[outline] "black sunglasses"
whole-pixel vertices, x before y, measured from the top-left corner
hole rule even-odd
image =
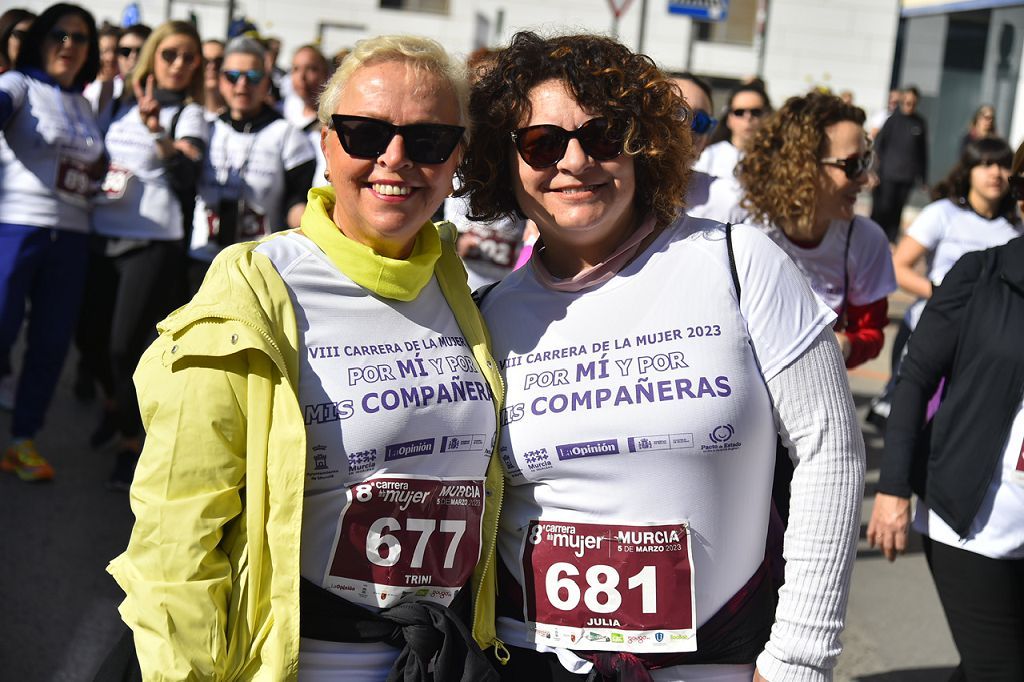
[[[10,34],[10,36],[19,40],[23,40],[27,35],[27,31],[20,29],[13,29]]]
[[[55,42],[63,44],[69,42],[80,46],[88,44],[89,40],[89,34],[78,32],[69,32],[59,29],[53,29],[48,34],[49,38]]]
[[[731,110],[731,114],[741,118],[746,116],[748,113],[751,118],[761,118],[765,113],[763,108],[738,108]]]
[[[249,70],[226,70],[222,71],[222,76],[232,84],[235,84],[244,76],[251,86],[257,86],[262,82],[266,74],[263,70],[251,69]]]
[[[127,58],[133,54],[139,53],[142,47],[130,47],[124,46],[122,47],[118,47],[116,51],[119,56]]]
[[[1017,175],[1008,177],[1009,191],[1012,198],[1017,201],[1024,201],[1024,176]]]
[[[180,51],[170,48],[160,51],[160,55],[164,62],[168,64],[173,64],[180,58],[183,62],[185,66],[189,66],[195,62],[198,56],[195,52]]]
[[[846,177],[851,180],[855,180],[863,174],[870,170],[874,162],[875,155],[873,150],[869,149],[863,154],[854,155],[846,158],[842,158],[828,157],[820,159],[820,163],[837,167],[842,169]]]
[[[439,164],[447,161],[462,139],[465,130],[463,126],[423,123],[398,126],[386,121],[368,117],[334,114],[331,118],[333,127],[345,152],[355,158],[371,160],[376,159],[384,153],[397,133],[402,136],[406,154],[411,161],[421,164]]]
[[[623,148],[622,137],[606,118],[595,118],[586,122],[574,131],[566,130],[556,125],[544,124],[531,126],[512,131],[511,135],[520,156],[531,167],[540,169],[554,166],[565,156],[570,139],[577,139],[584,152],[593,159],[603,161],[614,159],[622,153]]]
[[[718,120],[709,115],[708,113],[702,110],[693,110],[693,118],[691,122],[691,128],[692,132],[698,135],[710,134],[718,124]]]

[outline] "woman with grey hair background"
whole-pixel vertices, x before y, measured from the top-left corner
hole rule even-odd
[[[219,89],[226,103],[226,111],[211,124],[209,150],[199,179],[190,250],[190,281],[195,292],[212,259],[227,245],[263,237],[273,231],[298,226],[305,206],[306,193],[312,184],[316,165],[314,149],[304,134],[280,115],[266,100],[271,81],[265,69],[265,49],[258,41],[242,35],[227,44],[219,76]]]
[[[131,629],[144,679],[279,680],[369,682],[497,679],[480,648],[496,643],[493,614],[497,510],[503,495],[501,467],[494,453],[503,388],[454,246],[455,231],[429,221],[451,188],[465,141],[468,91],[464,68],[431,39],[385,35],[359,43],[326,87],[318,112],[330,186],[310,189],[300,228],[225,249],[214,261],[194,300],[160,323],[161,336],[145,355],[135,376],[147,437],[130,495],[136,522],[128,548],[108,569],[128,595],[119,610]],[[255,69],[229,50],[225,69]]]

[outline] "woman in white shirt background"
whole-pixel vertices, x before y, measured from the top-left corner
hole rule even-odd
[[[13,70],[0,75],[0,247],[0,357],[8,357],[20,330],[28,302],[32,310],[27,330],[27,345],[18,380],[11,430],[12,441],[3,456],[0,468],[29,481],[52,479],[54,469],[36,450],[34,438],[41,428],[67,352],[79,310],[88,261],[89,199],[105,167],[103,142],[90,106],[81,94],[83,86],[94,79],[100,62],[95,22],[91,14],[79,6],[60,3],[47,8],[29,27]]]
[[[732,177],[736,165],[745,152],[746,147],[764,120],[772,111],[771,103],[763,86],[758,81],[737,86],[730,94],[727,105],[717,128],[712,135],[709,145],[703,151],[692,168],[715,177]]]
[[[937,185],[932,194],[934,201],[925,207],[907,230],[893,254],[893,261],[897,282],[903,290],[918,298],[907,310],[892,348],[892,378],[883,395],[873,401],[868,420],[877,426],[884,426],[890,407],[889,399],[906,345],[926,304],[947,273],[964,254],[1001,245],[1022,234],[1022,228],[1008,184],[1013,152],[1002,138],[988,137],[967,143],[960,159],[943,181]]]

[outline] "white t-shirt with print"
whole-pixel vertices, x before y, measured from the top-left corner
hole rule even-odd
[[[684,216],[661,233],[648,249],[608,282],[580,293],[554,292],[537,281],[532,262],[507,276],[481,304],[507,386],[499,448],[507,479],[499,537],[499,558],[520,586],[535,585],[537,599],[524,598],[524,603],[574,598],[558,584],[567,574],[528,579],[523,556],[540,519],[546,529],[585,523],[612,527],[688,523],[694,573],[695,627],[705,622],[745,584],[763,560],[777,432],[765,383],[801,354],[836,317],[812,293],[790,259],[754,228],[736,226],[733,237],[742,292],[741,308],[737,307],[722,224]],[[517,619],[499,618],[498,637],[512,645],[557,653],[567,669],[585,672],[588,665],[568,652],[606,635],[548,627],[532,629],[525,613]],[[575,581],[585,597],[591,581],[606,582],[599,572],[591,576],[588,562],[601,563],[600,555],[580,561]],[[638,554],[629,581],[640,575],[645,555]],[[618,595],[628,593],[626,575],[620,575]],[[613,612],[605,624],[618,624]],[[672,594],[655,595],[668,603]]]
[[[849,283],[845,298],[850,305],[863,306],[884,298],[897,289],[889,244],[882,228],[869,218],[859,215],[854,218],[852,235],[850,221],[832,220],[824,239],[815,247],[805,248],[792,243],[776,226],[755,225],[787,252],[807,278],[812,289],[829,307],[838,312],[842,309],[844,300],[844,273]],[[849,248],[847,252],[847,237],[849,236]]]
[[[268,257],[283,278],[296,312],[300,351],[298,399],[306,420],[307,447],[300,558],[302,576],[354,603],[376,610],[410,599],[426,599],[448,604],[468,578],[479,557],[484,481],[497,425],[490,391],[435,278],[431,280],[414,301],[404,302],[377,297],[347,277],[306,236],[291,232],[257,246],[256,251]],[[383,680],[399,652],[385,644],[349,644],[305,641],[300,656],[300,679],[312,673],[350,680]],[[375,566],[394,572],[389,585],[360,579]],[[439,585],[430,568],[459,574],[458,586]],[[384,510],[367,529],[355,523],[353,514],[375,513],[374,509]]]
[[[722,178],[735,176],[734,171],[741,157],[741,151],[728,140],[722,140],[705,148],[692,169],[710,174],[712,176]]]
[[[90,197],[96,184],[86,169],[103,155],[103,140],[88,101],[78,93],[64,90],[15,70],[0,74],[0,90],[10,97],[14,112],[0,135],[0,222],[60,229],[83,233],[89,230]]]
[[[110,166],[94,205],[93,226],[98,234],[110,237],[169,241],[183,238],[184,230],[181,203],[171,186],[164,162],[159,156],[156,143],[139,115],[137,105],[120,107],[107,126],[105,142],[110,158]],[[174,139],[194,138],[206,143],[209,128],[200,105],[194,103],[183,106],[163,106],[159,114],[160,124],[169,136],[176,114],[180,112],[174,127]]]
[[[235,241],[240,242],[256,239],[286,227],[285,172],[314,159],[314,151],[306,136],[281,117],[255,132],[237,131],[221,117],[211,124],[209,147],[199,179],[190,255],[197,260],[212,261],[221,248],[217,241],[221,202],[239,205]]]

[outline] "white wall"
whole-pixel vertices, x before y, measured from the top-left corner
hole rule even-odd
[[[764,77],[774,104],[779,105],[788,97],[801,94],[816,86],[826,86],[834,91],[851,90],[854,94],[854,102],[865,109],[868,115],[885,105],[892,68],[899,13],[899,0],[778,0],[770,3],[766,40]]]
[[[325,32],[324,51],[331,53],[360,37],[386,33],[417,33],[437,38],[455,53],[466,54],[478,46],[481,26],[490,34],[492,45],[507,41],[517,29],[611,33],[614,18],[606,0],[451,0],[448,15],[379,9],[379,0],[237,0],[237,13],[256,21],[262,32],[283,38],[282,66],[295,48],[316,38],[319,22],[342,24]],[[900,0],[772,0],[769,7],[764,74],[774,101],[805,92],[813,85],[827,85],[836,90],[853,89],[856,101],[870,112],[884,104],[891,71]],[[686,69],[691,21],[686,17],[669,13],[664,0],[647,0],[646,28],[643,49],[662,67],[672,71]],[[698,43],[693,51],[690,70],[714,76],[741,78],[755,73],[758,59],[752,46]],[[213,0],[172,0],[172,18],[186,18],[191,10],[200,17],[200,30],[204,37],[222,37],[226,23],[226,6],[212,6]],[[643,0],[632,3],[618,23],[618,38],[633,49],[637,48]],[[118,21],[126,0],[93,0],[86,3],[100,21],[105,18]],[[139,0],[144,21],[155,26],[164,20],[168,0]],[[39,0],[18,2],[40,10],[50,3]]]

